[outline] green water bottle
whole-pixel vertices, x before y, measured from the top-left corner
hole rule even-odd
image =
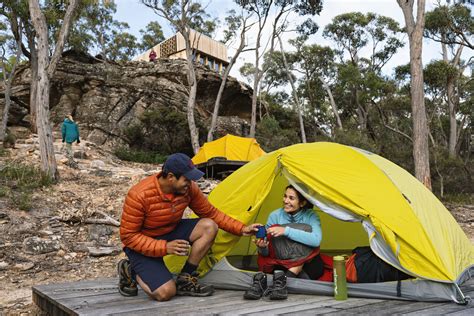
[[[345,258],[342,256],[334,256],[333,259],[333,265],[334,287],[334,296],[336,300],[347,300],[347,285],[346,281]]]

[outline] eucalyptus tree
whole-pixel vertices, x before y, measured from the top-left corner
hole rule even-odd
[[[250,130],[250,137],[255,137],[257,101],[259,92],[260,83],[267,69],[264,67],[260,68],[260,64],[266,53],[271,53],[274,51],[277,37],[288,26],[287,19],[288,15],[295,14],[301,16],[313,16],[319,13],[322,8],[322,0],[316,0],[309,1],[299,0],[263,0],[247,1],[235,0],[241,7],[250,12],[253,12],[257,22],[256,24],[255,53],[255,61],[253,69],[253,84],[252,107]],[[271,30],[267,37],[264,30],[268,28]]]
[[[30,128],[33,132],[37,132],[36,123],[37,112],[36,107],[37,81],[38,61],[37,50],[35,40],[35,31],[31,19],[27,1],[25,0],[20,1],[12,0],[4,0],[0,5],[0,14],[6,17],[8,21],[10,30],[16,41],[23,38],[26,42],[26,44],[22,42],[21,47],[23,55],[29,59],[31,72],[30,97],[29,105],[30,115]],[[20,31],[19,25],[20,21],[23,27]]]
[[[445,91],[449,116],[449,136],[448,149],[449,155],[453,157],[457,156],[458,143],[461,137],[462,130],[456,117],[458,113],[460,99],[457,82],[466,67],[472,65],[472,58],[466,63],[462,63],[461,57],[464,48],[471,49],[473,48],[469,41],[474,30],[474,22],[471,16],[471,11],[468,7],[461,5],[448,6],[444,5],[436,8],[432,11],[426,13],[426,21],[425,25],[424,36],[440,43],[442,48],[443,63],[447,64],[444,66],[440,65],[448,70],[439,74],[445,79]]]
[[[216,98],[210,127],[208,131],[207,140],[209,142],[213,140],[213,135],[217,125],[217,121],[221,100],[229,74],[231,70],[241,53],[251,49],[246,49],[247,45],[246,35],[253,25],[254,24],[248,22],[252,14],[242,10],[238,15],[235,10],[230,10],[225,18],[226,24],[222,41],[225,44],[231,44],[238,36],[239,44],[225,69],[222,74],[222,80]]]
[[[397,0],[398,3],[402,10],[405,21],[405,28],[408,35],[410,51],[410,62],[411,84],[410,88],[412,113],[413,135],[413,154],[416,178],[431,190],[431,182],[428,138],[428,129],[425,104],[424,95],[422,52],[423,35],[425,20],[425,0],[417,0],[416,12],[414,17],[414,0]]]
[[[332,91],[331,86],[336,83],[336,72],[337,68],[335,60],[335,52],[328,46],[324,47],[316,44],[307,44],[299,38],[289,41],[296,48],[295,57],[295,61],[297,65],[297,70],[302,74],[300,88],[302,95],[308,100],[308,104],[316,111],[317,104],[321,104],[320,97],[318,91],[322,88],[326,92],[334,119],[334,124],[338,130],[342,130],[343,126],[338,107],[335,101]],[[334,129],[328,133],[333,137],[334,135]],[[327,117],[325,123],[328,124]]]
[[[360,130],[366,130],[367,128],[369,111],[372,106],[372,99],[367,97],[366,81],[371,77],[380,75],[382,69],[404,43],[400,40],[402,30],[396,21],[388,17],[370,13],[365,14],[358,12],[352,12],[339,15],[334,18],[331,23],[326,26],[323,32],[323,36],[333,41],[337,47],[336,51],[341,59],[341,63],[339,66],[340,74],[351,74],[345,78],[345,80],[350,90],[350,95],[351,103],[355,109],[355,114]],[[364,55],[364,51],[370,51],[368,56]]]
[[[159,16],[168,21],[173,28],[183,36],[186,48],[187,76],[189,95],[187,105],[187,119],[190,132],[191,143],[194,153],[197,153],[200,147],[199,142],[199,131],[196,126],[194,115],[195,102],[197,91],[197,85],[196,74],[193,62],[193,47],[191,41],[191,31],[192,29],[206,35],[210,35],[215,29],[215,20],[211,19],[199,2],[188,0],[141,0],[144,5],[152,9]]]
[[[16,40],[11,36],[6,33],[7,25],[0,21],[0,39],[1,53],[0,60],[1,74],[4,87],[4,93],[5,101],[0,129],[0,142],[4,142],[5,140],[7,124],[11,102],[11,93],[12,83],[14,79],[16,68],[20,60],[21,54],[21,36]],[[8,57],[10,52],[9,46],[12,46],[15,56]],[[21,35],[21,22],[17,22],[20,33]]]
[[[139,31],[142,37],[141,39],[141,43],[139,44],[139,48],[144,51],[147,50],[161,42],[165,40],[165,39],[161,25],[157,22],[155,21],[151,21],[146,25],[145,29],[142,29]]]
[[[49,122],[50,80],[54,73],[66,42],[72,21],[78,4],[78,0],[70,0],[66,10],[61,28],[54,48],[54,52],[51,59],[49,53],[48,28],[45,16],[39,4],[38,0],[29,0],[29,9],[33,26],[34,26],[38,52],[38,90],[36,95],[37,113],[37,118],[36,122],[38,131],[40,149],[41,165],[41,169],[50,177],[54,180],[59,180],[59,175],[55,157],[51,127]]]

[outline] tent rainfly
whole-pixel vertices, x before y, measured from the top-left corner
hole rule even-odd
[[[253,160],[265,154],[265,153],[254,138],[246,138],[227,134],[227,135],[211,142],[205,143],[198,152],[192,159],[193,162],[198,168],[206,173],[206,177],[214,178],[214,176],[224,177],[248,162]]]
[[[322,233],[321,252],[331,254],[344,254],[359,246],[369,246],[376,255],[389,264],[413,277],[408,280],[378,283],[348,283],[348,295],[361,297],[405,299],[424,301],[440,301],[451,300],[461,304],[467,302],[459,286],[474,276],[474,247],[450,213],[434,195],[408,172],[391,162],[375,154],[363,150],[334,143],[319,142],[289,146],[267,154],[241,167],[222,182],[211,192],[209,199],[218,208],[247,224],[256,222],[265,223],[270,212],[281,207],[284,188],[290,183],[312,202],[321,219]],[[220,230],[216,241],[207,257],[201,262],[200,270],[205,276],[203,280],[218,288],[245,289],[251,284],[256,250],[249,237],[237,237]],[[296,293],[333,294],[333,283],[289,278],[288,285],[290,292]],[[166,257],[167,266],[178,273],[184,258]]]
[[[236,136],[229,134],[211,142],[205,143],[198,152],[192,159],[193,163],[196,165],[207,162],[209,160],[216,157],[224,157],[228,160],[239,161],[251,161],[261,156],[265,153],[254,138],[248,138]]]

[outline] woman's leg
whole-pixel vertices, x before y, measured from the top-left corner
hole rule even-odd
[[[323,274],[324,270],[324,264],[320,256],[321,255],[318,255],[312,259],[304,264],[303,267],[303,271],[306,272],[310,279],[316,280],[320,278]]]

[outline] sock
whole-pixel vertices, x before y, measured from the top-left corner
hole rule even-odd
[[[196,272],[197,266],[198,265],[194,265],[190,263],[187,260],[181,271],[182,272],[192,274],[195,270]]]
[[[307,273],[303,270],[302,270],[297,277],[301,279],[311,279]]]
[[[293,273],[293,272],[289,270],[288,269],[285,273],[286,276],[290,278],[298,278],[298,275]]]

